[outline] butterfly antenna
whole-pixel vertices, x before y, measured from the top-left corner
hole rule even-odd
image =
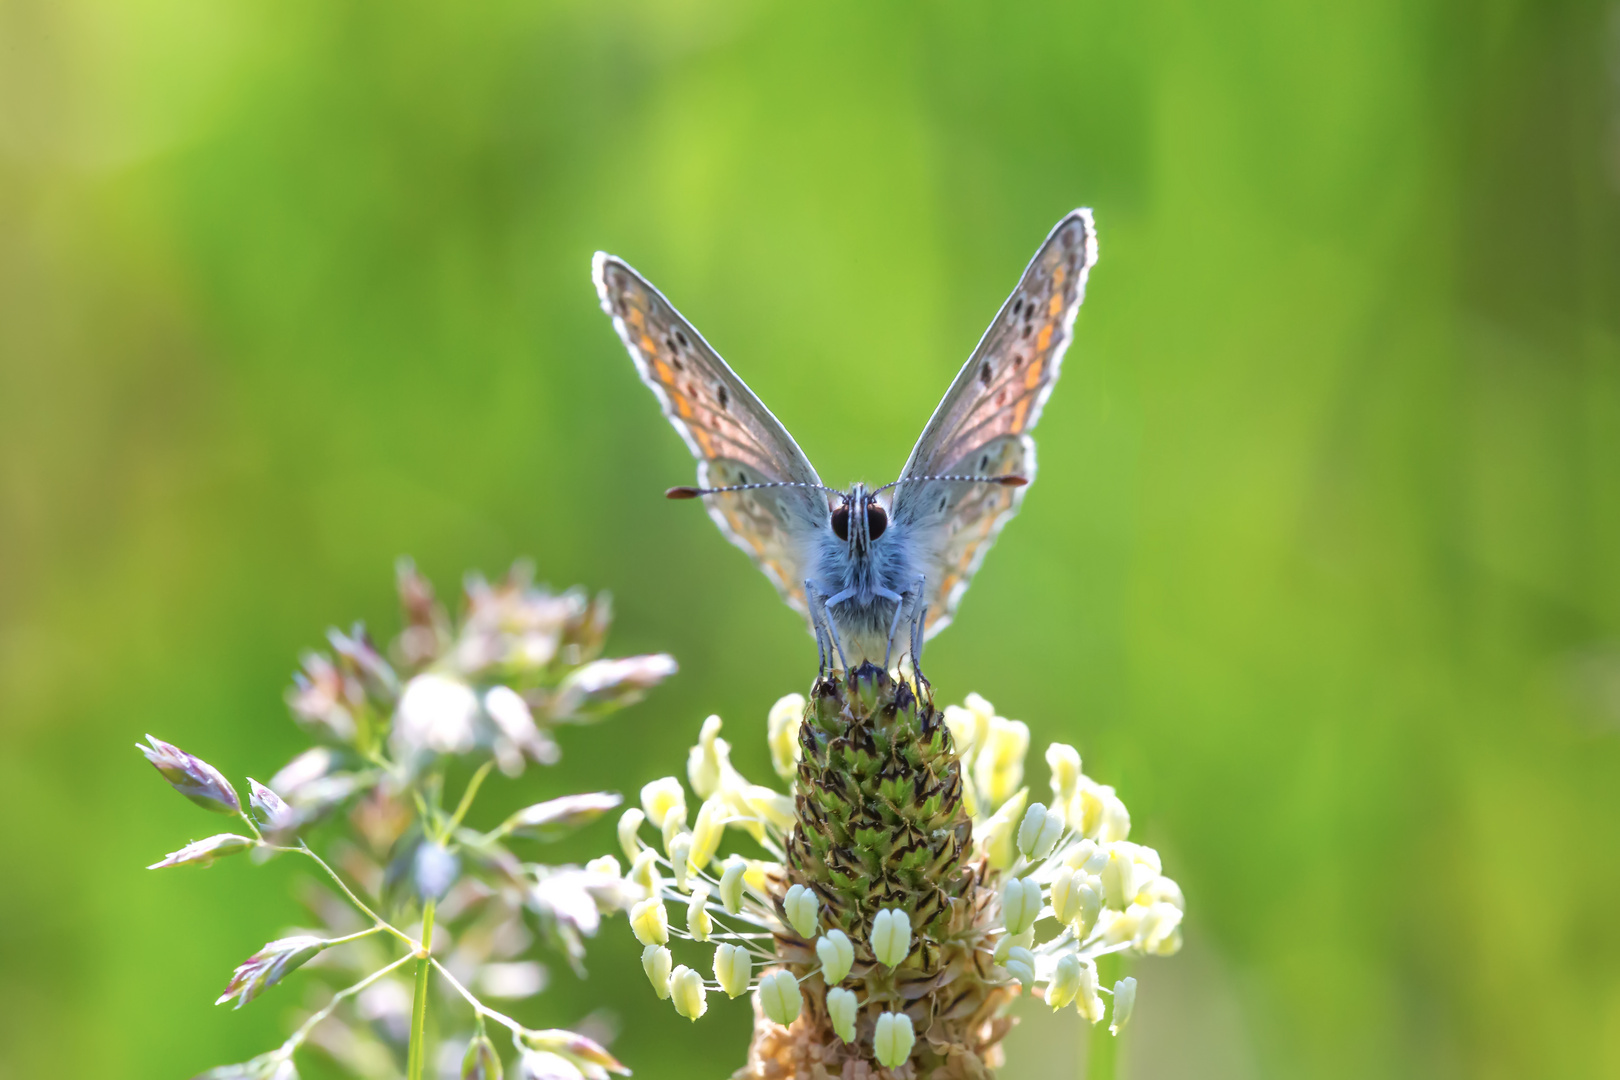
[[[1011,474],[994,476],[937,474],[933,475],[902,477],[875,490],[874,494],[903,483],[929,481],[940,481],[995,484],[1006,487],[1020,487],[1029,484],[1028,478],[1017,474]]]
[[[816,489],[832,495],[842,495],[843,493],[821,485],[801,482],[768,482],[704,488],[682,486],[668,488],[665,493],[666,498],[674,500],[692,499],[711,494],[736,492],[772,488],[795,487]]]

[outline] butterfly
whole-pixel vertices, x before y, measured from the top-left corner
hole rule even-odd
[[[920,674],[921,643],[949,625],[969,584],[1001,530],[1017,512],[1037,466],[1032,431],[1058,377],[1097,248],[1091,211],[1077,208],[1052,229],[924,428],[897,480],[873,490],[858,482],[846,491],[826,487],[786,428],[663,295],[624,261],[599,251],[593,261],[593,276],[602,308],[610,317],[638,372],[697,461],[697,487],[670,488],[671,498],[700,498],[725,537],[748,554],[790,606],[807,618],[824,670],[878,661],[888,669],[903,625],[913,670]]]

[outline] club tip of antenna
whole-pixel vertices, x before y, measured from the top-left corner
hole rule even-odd
[[[665,493],[665,497],[672,500],[684,500],[697,498],[700,494],[699,489],[692,487],[678,486],[667,489]]]
[[[1027,485],[1029,482],[1028,478],[1023,476],[1014,474],[998,477],[995,481],[1002,486],[1009,487],[1019,487]]]

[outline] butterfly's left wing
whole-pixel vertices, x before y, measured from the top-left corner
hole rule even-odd
[[[942,481],[907,482],[906,477],[936,475],[1019,475],[1033,481],[1036,467],[1034,440],[1029,436],[1058,377],[1090,268],[1098,257],[1091,211],[1081,209],[1071,212],[1053,229],[930,419],[905,466],[892,504],[895,521],[911,527],[927,566],[928,637],[948,625],[963,594],[1002,527],[1017,513],[1026,488]]]
[[[664,413],[698,461],[697,480],[702,487],[781,482],[820,485],[818,476],[787,430],[686,319],[645,279],[620,259],[598,252],[592,269],[602,308],[610,316],[644,383],[656,394]],[[824,493],[809,488],[780,488],[705,496],[707,511],[728,540],[747,553],[794,610],[807,615],[803,586],[808,547],[815,530],[825,526],[829,508]]]

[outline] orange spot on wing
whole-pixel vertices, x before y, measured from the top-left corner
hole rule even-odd
[[[1053,280],[1054,286],[1060,289],[1065,281],[1067,274],[1067,268],[1061,263],[1054,268],[1053,275]],[[1058,297],[1054,295],[1053,300],[1055,314],[1055,306],[1058,301]]]
[[[645,317],[644,313],[640,308],[630,307],[626,316],[626,321],[632,326],[639,330],[643,328],[645,324]]]
[[[1037,349],[1043,352],[1048,348],[1051,340],[1053,329],[1053,323],[1047,322],[1042,328],[1037,337]]]
[[[645,355],[650,358],[657,358],[659,351],[655,342],[643,332],[639,339],[639,345]]]
[[[1038,385],[1045,359],[1037,356],[1032,362],[1026,373],[1025,380],[1025,388],[1032,389]],[[1043,337],[1046,335],[1043,330]]]
[[[708,432],[700,428],[692,427],[691,430],[695,439],[699,444],[707,458],[711,458],[715,456],[711,439]],[[683,415],[690,415],[690,407],[684,398],[679,398],[680,404],[683,410]]]
[[[654,362],[655,372],[660,382],[666,385],[673,385],[674,381],[674,376],[672,371],[662,360],[655,357]]]
[[[1023,396],[1016,404],[1013,418],[1010,428],[1010,432],[1016,434],[1022,432],[1029,404],[1029,398]]]
[[[1048,308],[1050,316],[1054,317],[1058,316],[1062,309],[1063,297],[1061,293],[1054,293],[1049,302]],[[1061,285],[1061,278],[1059,278],[1056,283]]]

